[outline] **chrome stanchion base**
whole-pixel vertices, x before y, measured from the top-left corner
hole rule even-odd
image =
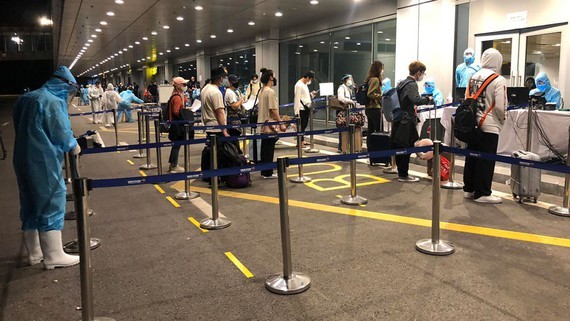
[[[224,218],[219,218],[215,220],[211,219],[213,218],[208,218],[203,220],[200,223],[200,227],[207,230],[217,230],[226,228],[230,226],[232,222]]]
[[[178,200],[184,200],[193,199],[199,197],[200,195],[199,193],[190,191],[192,192],[187,193],[185,192],[180,192],[175,195],[174,198]]]
[[[65,184],[71,184],[71,178],[67,178],[66,180],[65,178]]]
[[[397,167],[389,167],[385,169],[384,168],[383,173],[388,174],[398,174]]]
[[[97,321],[115,321],[117,320],[107,317],[96,317],[92,320]]]
[[[441,188],[448,189],[456,190],[461,189],[463,188],[463,184],[458,182],[453,182],[447,181],[447,182],[440,184]]]
[[[74,210],[68,212],[66,212],[65,216],[65,220],[76,220],[77,218],[77,217]],[[88,213],[89,217],[95,215],[95,211],[92,209],[88,209]]]
[[[303,149],[304,152],[307,153],[319,153],[319,150],[318,149],[310,148],[311,147]]]
[[[345,195],[347,196],[343,196],[340,200],[341,203],[347,205],[361,205],[369,203],[367,202],[369,201],[365,198],[357,195],[353,197],[350,195]]]
[[[65,244],[63,247],[64,252],[69,253],[79,253],[79,244],[78,240],[74,240]],[[90,249],[93,250],[98,248],[101,244],[101,240],[97,238],[91,238],[90,241]]]
[[[282,145],[283,143],[283,142],[279,140],[277,141],[276,141],[275,145]]]
[[[298,176],[293,178],[292,179],[291,177],[290,182],[295,183],[304,183],[312,181],[312,178],[307,176]]]
[[[453,254],[455,251],[455,247],[448,242],[443,240],[439,240],[438,242],[433,242],[432,239],[423,239],[416,242],[416,249],[420,252],[431,255],[442,256]]]
[[[266,279],[265,284],[266,289],[273,293],[286,295],[291,294],[297,294],[305,291],[310,288],[311,284],[311,280],[306,274],[297,272],[292,272],[291,278],[285,279],[283,274],[278,274],[270,276]]]
[[[144,154],[139,154],[141,153],[133,155],[133,158],[146,158],[146,154],[142,153]]]
[[[560,206],[553,206],[548,209],[548,212],[554,215],[565,217],[570,217],[570,209]]]
[[[120,143],[116,146],[128,146],[128,143],[122,142],[118,142]]]
[[[153,164],[144,164],[139,167],[140,170],[152,170],[157,168],[157,165]]]

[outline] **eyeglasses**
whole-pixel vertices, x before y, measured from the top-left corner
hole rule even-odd
[[[53,75],[50,77],[58,79],[74,87],[78,90],[82,89],[80,88],[82,87],[78,84],[74,82],[72,82],[65,78],[57,75]]]

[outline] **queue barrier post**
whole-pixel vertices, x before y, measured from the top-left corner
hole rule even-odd
[[[64,158],[64,166],[65,182],[66,184],[70,184],[71,182],[70,163],[69,157],[68,153],[65,153]],[[67,197],[69,201],[69,195],[73,195],[71,194],[67,194]]]
[[[162,157],[161,148],[159,144],[156,148],[157,168],[157,172],[158,176],[163,174],[162,163]],[[160,127],[160,120],[158,119],[154,119],[155,139],[155,143],[160,143],[161,138]]]
[[[142,112],[142,108],[137,115],[137,119],[138,137],[138,145],[142,144],[143,140],[143,117],[139,114]],[[133,158],[146,158],[146,156],[143,149],[140,149],[138,153],[138,154],[133,155]],[[115,118],[115,122],[117,121]]]
[[[212,211],[212,217],[205,219],[200,222],[200,227],[204,229],[211,230],[217,230],[226,228],[231,225],[231,221],[223,217],[219,217],[218,202],[218,177],[213,175],[210,179],[211,189],[212,205],[211,203]],[[215,133],[209,133],[210,151],[210,167],[213,171],[217,170],[218,159],[217,154],[217,137]]]
[[[185,182],[185,187],[184,192],[180,192],[175,195],[175,199],[180,200],[184,200],[193,199],[199,197],[200,195],[199,193],[190,191],[190,181],[187,177],[184,182]],[[190,162],[189,164],[190,154],[189,156],[190,150],[189,145],[185,144],[183,148],[184,152],[184,169],[186,173],[190,172]],[[184,124],[185,140],[188,141],[190,140],[190,135],[189,124]]]
[[[290,160],[286,157],[278,157],[277,162],[279,196],[280,222],[283,262],[283,273],[272,275],[267,278],[265,282],[266,289],[277,294],[297,294],[306,291],[311,286],[311,280],[306,274],[298,272],[293,272],[291,256],[291,246],[289,220],[288,207],[287,175],[286,170]]]
[[[356,176],[356,159],[351,159],[350,164],[351,194],[341,197],[340,202],[346,205],[360,205],[367,204],[369,201],[365,198],[357,195]],[[349,146],[350,154],[354,154],[355,152],[356,139],[355,134],[355,125],[350,123],[349,130]]]
[[[570,197],[570,174],[566,174],[565,177],[564,193],[562,206],[553,206],[548,209],[549,213],[554,215],[566,217],[570,217],[569,199]],[[567,156],[566,165],[570,167],[570,152],[569,152]],[[569,138],[570,136],[570,127],[568,128]],[[570,151],[570,137],[569,142],[568,147]]]
[[[140,166],[139,169],[144,170],[149,170],[156,169],[157,167],[158,166],[151,163],[150,154],[150,149],[146,147],[146,164]],[[145,113],[144,118],[145,124],[146,140],[146,144],[150,143],[150,115]]]
[[[118,122],[116,113],[117,113],[115,109],[112,109],[113,116],[113,120],[115,139],[115,146],[119,146],[118,131]],[[107,115],[105,115],[105,119],[107,119]]]
[[[430,255],[443,256],[449,255],[455,252],[454,246],[448,242],[440,239],[440,213],[441,207],[440,183],[441,179],[440,166],[440,158],[441,142],[437,140],[434,143],[433,174],[432,203],[432,218],[431,239],[423,239],[416,242],[416,248],[419,252]]]
[[[310,131],[312,132],[314,129],[314,119],[313,115],[315,111],[314,108],[315,107],[307,107],[309,111],[309,121]],[[314,136],[312,133],[310,136],[310,143],[309,148],[306,148],[305,151],[307,153],[317,153],[320,151],[319,150],[314,148]]]
[[[298,164],[298,176],[290,179],[291,183],[304,183],[309,182],[313,179],[312,178],[307,176],[304,176],[303,171],[303,166],[302,164]],[[296,139],[297,141],[297,154],[298,158],[302,158],[303,156],[301,128],[301,121],[299,117],[297,120],[297,132],[298,134]]]
[[[441,185],[442,188],[447,189],[457,190],[463,188],[463,184],[455,181],[455,154],[451,152],[450,159],[450,173],[448,181],[442,184]],[[455,138],[454,129],[453,131],[454,123],[454,119],[452,116],[451,144],[450,142],[450,146],[454,147]]]

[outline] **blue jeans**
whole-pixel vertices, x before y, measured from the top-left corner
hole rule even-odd
[[[120,103],[118,106],[118,110],[116,122],[117,121],[118,123],[121,118],[124,111],[127,117],[127,121],[130,123],[132,123],[134,122],[131,111],[130,106],[131,105],[128,105]]]

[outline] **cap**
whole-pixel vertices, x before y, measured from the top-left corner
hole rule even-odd
[[[223,67],[218,67],[211,70],[211,79],[215,79],[215,78],[227,76],[227,73],[225,68]]]
[[[230,82],[232,84],[237,82],[241,79],[239,78],[235,75],[234,74],[230,74],[229,76],[228,74],[228,78],[229,84]]]
[[[189,80],[185,79],[182,77],[175,77],[173,80],[173,84],[185,84],[189,82]]]
[[[350,74],[344,74],[341,79],[341,81],[343,81],[350,77],[352,77],[352,75]]]

